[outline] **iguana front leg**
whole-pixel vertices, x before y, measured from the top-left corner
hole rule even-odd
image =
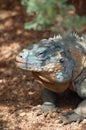
[[[59,116],[59,121],[63,123],[64,124],[68,124],[69,123],[78,121],[79,122],[83,120],[85,117],[86,119],[86,79],[82,80],[79,79],[79,82],[77,82],[76,86],[77,84],[76,88],[77,86],[76,90],[77,94],[81,97],[85,99],[77,106],[77,107],[73,112],[67,113],[63,115],[60,117]],[[81,86],[78,86],[79,85]]]
[[[44,87],[42,98],[43,98],[43,102],[44,102],[42,106],[42,111],[45,112],[49,111],[50,110],[55,110],[56,108],[56,93],[53,92],[45,88]]]
[[[74,112],[69,112],[64,114],[58,118],[60,123],[62,123],[64,125],[68,124],[72,122],[80,122],[85,118],[81,116]]]
[[[78,122],[78,123],[82,121],[82,120],[86,118],[86,100],[85,100],[81,102],[76,109],[72,112],[68,112],[64,114],[58,118],[60,123],[65,124],[67,124],[73,122]]]

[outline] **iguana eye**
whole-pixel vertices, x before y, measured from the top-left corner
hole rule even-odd
[[[40,51],[39,49],[38,52],[36,54],[37,57],[40,58],[44,58],[47,54],[46,55],[47,51],[46,49],[45,51],[43,47],[43,50]]]
[[[39,58],[43,58],[43,52],[40,52],[35,55]]]

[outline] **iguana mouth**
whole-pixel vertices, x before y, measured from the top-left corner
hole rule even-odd
[[[16,60],[16,63],[26,64],[31,65],[33,64],[29,63],[28,63]]]
[[[16,63],[21,63],[25,64],[25,62],[20,61],[16,60]]]
[[[20,61],[16,60],[16,64],[19,65],[17,64],[25,65],[26,68],[28,68],[28,66],[31,67],[35,64],[33,63],[27,63]]]

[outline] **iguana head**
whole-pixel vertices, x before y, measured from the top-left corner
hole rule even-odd
[[[31,45],[25,49],[24,49],[20,52],[16,58],[16,62],[18,67],[22,69],[27,70],[34,72],[43,73],[49,77],[50,73],[51,75],[51,79],[53,75],[55,76],[55,80],[59,81],[60,82],[64,82],[71,79],[72,75],[73,62],[69,55],[66,51],[64,47],[61,43],[61,37],[59,36],[56,37],[58,38],[54,38],[44,39],[42,40],[37,43]]]

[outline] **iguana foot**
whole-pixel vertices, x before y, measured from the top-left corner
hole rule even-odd
[[[55,104],[54,104],[50,102],[45,102],[44,104],[43,102],[42,108],[42,112],[46,112],[51,111],[51,110],[56,111],[56,107]]]
[[[74,112],[68,112],[59,117],[59,122],[63,124],[64,125],[72,122],[76,122],[79,123],[80,122],[85,118],[81,116]]]

